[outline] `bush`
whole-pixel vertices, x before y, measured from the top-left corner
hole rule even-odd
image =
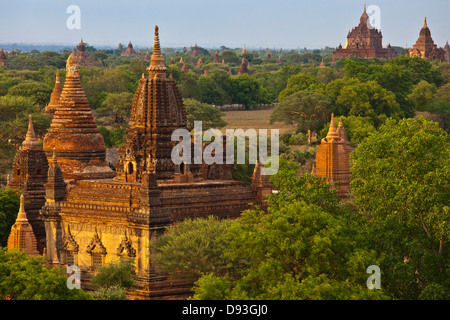
[[[307,143],[307,139],[306,135],[300,132],[296,134],[291,136],[288,143],[291,145],[302,145]]]

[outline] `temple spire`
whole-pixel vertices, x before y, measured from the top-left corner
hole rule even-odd
[[[33,229],[28,220],[24,205],[24,195],[22,194],[20,198],[20,207],[18,215],[16,221],[12,227],[8,238],[7,243],[8,250],[17,250],[24,251],[26,254],[39,255],[37,248],[37,241],[33,231]]]
[[[20,197],[20,206],[18,214],[16,221],[24,222],[28,222],[27,216],[24,207],[24,197],[23,193]]]
[[[326,137],[329,138],[337,138],[338,136],[336,129],[334,118],[334,114],[332,113],[331,117],[330,126],[328,133]]]
[[[162,55],[161,50],[159,38],[159,29],[157,25],[156,24],[155,28],[153,51],[151,58],[151,62],[149,68],[148,66],[147,70],[149,73],[149,78],[153,78],[157,75],[164,78],[166,73],[167,69],[164,63],[164,59]]]
[[[28,128],[25,140],[22,143],[24,149],[32,149],[36,147],[39,147],[39,143],[36,138],[32,121],[32,116],[30,113],[29,117],[29,121]]]
[[[424,24],[423,28],[426,28],[427,26],[427,20],[425,16],[424,20]]]

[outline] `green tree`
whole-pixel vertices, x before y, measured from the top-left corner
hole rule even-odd
[[[423,111],[426,105],[432,101],[433,101],[435,93],[436,93],[436,87],[432,84],[431,84],[424,80],[422,80],[416,85],[415,85],[411,93],[408,95],[408,99],[413,102],[416,106],[417,110],[422,111]]]
[[[450,191],[448,182],[450,178],[450,149],[448,145],[448,135],[434,122],[419,116],[419,119],[389,120],[361,143],[351,155],[352,177],[351,187],[356,205],[362,215],[370,219],[365,230],[367,246],[379,252],[387,254],[380,267],[383,272],[383,285],[395,298],[418,299],[424,290],[438,284],[444,286],[448,298],[450,283],[448,246],[450,231],[449,227],[450,209]]]
[[[221,220],[214,216],[210,216],[206,218],[192,219],[187,219],[174,225],[169,227],[164,235],[158,239],[154,246],[156,250],[155,261],[161,270],[170,274],[190,278],[199,278],[202,274],[213,272],[220,274],[225,274],[232,268],[224,257],[225,243],[222,238],[226,231],[233,222],[227,219]]]
[[[298,74],[290,77],[284,90],[280,92],[278,98],[280,102],[285,98],[288,96],[293,94],[299,91],[302,91],[310,89],[317,83],[315,78],[313,75],[309,74],[300,73]]]
[[[414,85],[418,84],[421,80],[425,80],[429,83],[433,83],[436,87],[440,87],[444,83],[444,79],[440,73],[439,69],[435,68],[431,62],[427,59],[423,59],[419,57],[410,57],[400,56],[389,60],[389,63],[405,68],[411,72],[411,80]]]
[[[284,98],[273,111],[270,118],[271,123],[278,121],[290,124],[296,123],[298,125],[297,130],[306,132],[308,130],[315,132],[320,130],[330,117],[332,110],[331,100],[326,96],[322,94],[309,91],[299,91]]]
[[[64,269],[58,267],[50,268],[43,257],[38,257],[27,255],[22,252],[14,251],[8,252],[5,248],[0,250],[0,299],[23,300],[84,300],[91,299],[91,296],[80,289],[69,289],[67,286],[67,275]]]
[[[137,58],[130,62],[128,68],[133,78],[138,79],[140,79],[143,73],[145,76],[147,66],[145,61],[141,59],[137,59]]]
[[[120,93],[112,93],[108,94],[101,104],[101,107],[97,109],[97,116],[102,117],[101,122],[107,125],[112,125],[118,127],[122,129],[128,125],[128,118],[130,114],[131,110],[131,106],[133,98],[133,94],[129,92],[122,92]]]
[[[225,256],[233,263],[241,266],[236,273],[222,276],[211,273],[201,278],[194,288],[194,299],[353,299],[383,298],[387,297],[380,291],[366,289],[366,266],[375,263],[374,253],[358,248],[355,239],[358,229],[346,219],[323,211],[321,207],[301,201],[294,201],[277,210],[269,210],[268,214],[256,209],[245,211],[237,221],[231,225],[224,237],[226,241]]]
[[[247,74],[240,75],[242,76],[231,77],[227,89],[228,92],[231,97],[232,103],[238,104],[242,104],[247,109],[258,104],[262,103],[266,103],[270,102],[263,99],[259,82],[251,76]]]
[[[205,130],[212,128],[220,128],[225,126],[228,124],[221,118],[225,115],[220,110],[213,106],[196,100],[195,99],[185,98],[183,100],[186,111],[187,122],[187,126],[188,130],[192,130],[194,127],[194,121],[202,121],[202,129]]]
[[[12,96],[19,96],[28,97],[32,98],[34,103],[40,105],[42,109],[50,100],[50,96],[52,92],[52,88],[47,85],[43,83],[31,80],[26,80],[12,87],[8,90],[8,94]]]
[[[102,290],[108,289],[117,290],[117,288],[121,288],[125,290],[133,289],[136,285],[137,276],[134,264],[134,259],[130,258],[124,258],[114,262],[109,263],[103,266],[98,269],[99,273],[94,277],[92,278],[91,282],[95,289],[97,290],[101,289]]]
[[[220,87],[213,76],[201,76],[198,81],[200,89],[201,95],[201,101],[205,103],[217,105],[221,106],[226,103],[225,97],[226,99],[226,93],[224,89]]]
[[[393,93],[383,88],[376,81],[367,81],[369,82],[358,83],[342,87],[336,100],[336,104],[337,114],[346,116],[349,115],[368,117],[377,125],[381,124],[386,117],[390,117],[399,118],[402,114],[400,107]]]

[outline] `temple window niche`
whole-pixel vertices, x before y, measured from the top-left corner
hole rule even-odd
[[[61,249],[62,253],[62,262],[68,266],[75,265],[79,264],[78,263],[78,256],[79,246],[75,240],[75,239],[71,233],[69,225],[67,228],[67,232],[66,234],[64,243]]]
[[[134,172],[134,166],[132,162],[129,162],[127,168],[127,173],[129,174],[133,174]]]
[[[106,254],[107,254],[106,249],[103,245],[97,231],[97,228],[95,228],[95,232],[94,236],[91,241],[87,247],[87,251],[86,252],[91,255],[91,269],[95,269],[104,265],[104,261]]]
[[[136,256],[136,250],[133,248],[131,240],[128,237],[126,231],[125,233],[120,244],[116,251],[117,255],[122,258],[133,258],[133,260]]]

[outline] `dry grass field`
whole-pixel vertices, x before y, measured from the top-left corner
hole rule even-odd
[[[226,129],[244,129],[242,130],[253,129],[257,130],[260,129],[279,129],[280,136],[286,133],[295,133],[296,125],[287,125],[283,123],[276,123],[270,124],[270,116],[275,107],[269,109],[255,110],[242,110],[222,111],[226,115],[221,118],[229,124],[221,129],[224,134]],[[268,133],[270,134],[270,130]]]

